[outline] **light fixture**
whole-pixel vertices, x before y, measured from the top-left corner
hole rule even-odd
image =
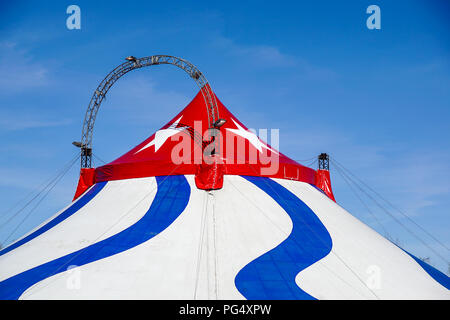
[[[224,119],[218,119],[218,120],[214,122],[213,127],[218,129],[226,123],[226,120]]]
[[[125,58],[125,60],[132,61],[132,62],[136,62],[137,60],[137,58],[133,56],[129,56]]]
[[[201,74],[199,71],[195,71],[192,75],[192,79],[193,78],[197,80],[200,78]]]
[[[81,142],[75,141],[71,143],[76,147],[81,148],[83,144]]]

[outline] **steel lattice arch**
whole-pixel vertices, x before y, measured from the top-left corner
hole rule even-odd
[[[92,145],[94,125],[100,107],[107,93],[114,83],[120,79],[124,75],[133,70],[155,65],[167,64],[176,66],[188,73],[190,77],[194,80],[200,88],[207,107],[208,121],[209,128],[212,128],[214,124],[219,118],[217,103],[214,95],[205,76],[190,62],[181,58],[167,55],[154,55],[149,57],[137,58],[131,56],[126,59],[127,61],[118,66],[107,75],[101,82],[95,91],[91,99],[85,115],[82,132],[81,143],[78,145],[81,150],[81,168],[90,168],[92,165]]]

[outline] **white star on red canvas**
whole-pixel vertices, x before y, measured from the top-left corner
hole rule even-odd
[[[158,130],[155,134],[154,139],[147,144],[135,153],[135,154],[140,152],[144,150],[153,145],[155,146],[155,152],[157,152],[162,145],[171,137],[179,133],[187,128],[188,127],[177,127],[179,122],[183,116],[182,115],[179,119],[172,123],[173,124],[166,129],[164,129]]]
[[[233,119],[232,120],[235,124],[237,128],[238,129],[233,129],[227,128],[227,129],[235,134],[240,136],[246,139],[260,152],[262,152],[262,148],[264,148],[273,152],[278,155],[278,152],[269,147],[260,140],[257,135],[252,132],[248,130],[246,130],[242,127]]]

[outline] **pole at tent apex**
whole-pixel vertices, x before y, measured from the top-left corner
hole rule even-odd
[[[321,153],[318,157],[318,169],[321,170],[325,170],[329,171],[329,155],[326,153]]]

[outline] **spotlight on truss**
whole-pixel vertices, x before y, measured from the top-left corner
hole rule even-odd
[[[125,58],[125,60],[135,62],[137,61],[137,58],[133,56],[129,56]]]
[[[213,127],[218,129],[226,123],[226,120],[224,119],[218,119],[218,120],[214,122]]]
[[[73,145],[78,148],[81,148],[83,145],[81,142],[75,141],[71,143],[73,144]]]

